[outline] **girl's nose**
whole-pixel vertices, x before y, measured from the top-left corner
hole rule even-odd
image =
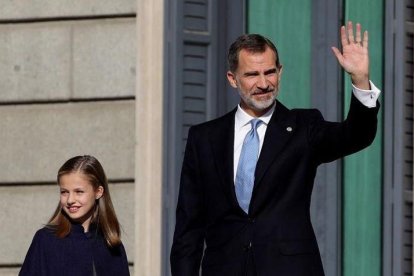
[[[67,200],[67,204],[70,205],[74,203],[75,201],[74,195],[73,193],[69,193],[68,196]]]

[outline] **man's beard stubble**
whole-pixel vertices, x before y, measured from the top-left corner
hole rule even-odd
[[[275,101],[278,94],[278,89],[276,88],[270,92],[269,97],[268,99],[259,101],[254,99],[252,94],[247,95],[243,94],[244,93],[239,90],[238,91],[240,96],[243,102],[250,108],[257,111],[263,111],[267,109],[272,106]]]

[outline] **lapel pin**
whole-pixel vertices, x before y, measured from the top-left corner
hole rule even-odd
[[[293,130],[292,127],[290,127],[290,126],[285,129],[289,132],[291,132]]]

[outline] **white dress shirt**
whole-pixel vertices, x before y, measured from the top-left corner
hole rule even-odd
[[[237,110],[235,114],[235,122],[234,145],[234,181],[235,181],[237,169],[238,164],[244,139],[247,133],[251,130],[251,126],[250,122],[254,117],[248,114],[238,105]],[[376,102],[380,94],[380,90],[370,81],[371,90],[362,90],[352,85],[353,89],[352,90],[354,95],[361,103],[367,107],[371,108],[376,107]],[[276,105],[276,101],[272,108],[262,116],[258,118],[264,122],[258,126],[257,130],[259,138],[260,143],[259,148],[259,155],[262,148],[265,134],[267,129],[267,126],[274,111]]]

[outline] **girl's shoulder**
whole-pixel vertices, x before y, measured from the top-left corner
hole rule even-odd
[[[37,242],[42,243],[49,241],[57,240],[57,236],[55,234],[55,230],[48,226],[46,226],[42,228],[38,230],[37,230],[33,238],[33,242]]]
[[[55,231],[52,227],[48,226],[44,226],[44,227],[36,231],[35,236],[44,237],[50,237],[55,236]]]

